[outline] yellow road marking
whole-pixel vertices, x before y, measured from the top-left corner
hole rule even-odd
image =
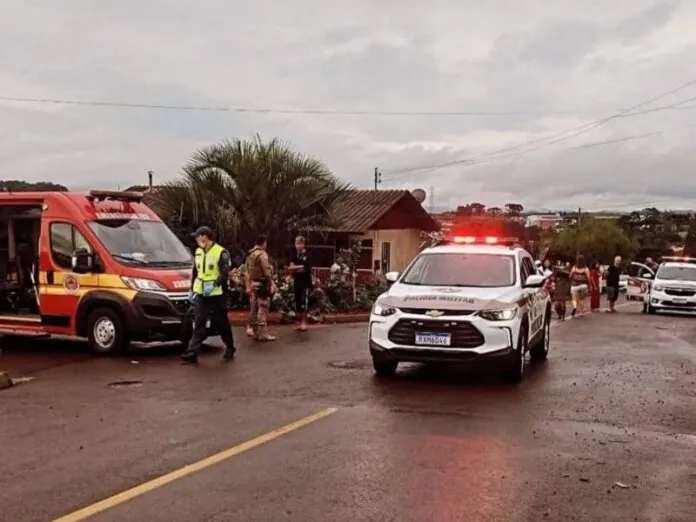
[[[131,500],[137,497],[226,460],[230,458],[274,440],[315,422],[336,412],[337,408],[326,408],[306,417],[297,420],[291,423],[273,430],[204,459],[186,466],[103,500],[54,520],[53,522],[77,522],[81,521]]]

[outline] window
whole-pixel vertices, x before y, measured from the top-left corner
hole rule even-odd
[[[84,248],[91,252],[91,247],[83,235],[72,224],[59,222],[55,222],[50,225],[50,235],[52,256],[55,263],[61,268],[72,269],[72,256],[75,250],[80,248]]]
[[[400,282],[404,284],[434,286],[480,287],[485,288],[514,286],[516,279],[515,257],[511,255],[477,254],[442,253],[420,254],[411,265]]]
[[[696,282],[696,266],[690,265],[665,265],[663,264],[657,272],[656,278],[666,280],[681,281]]]
[[[383,274],[389,272],[391,267],[391,242],[383,242],[381,246],[381,260]]]
[[[120,262],[143,265],[178,266],[189,266],[192,261],[190,253],[172,231],[161,221],[147,220],[122,220],[101,220],[88,222],[88,226],[109,252],[113,256]]]
[[[521,283],[524,284],[529,276],[537,273],[534,263],[528,257],[524,257],[521,261]]]

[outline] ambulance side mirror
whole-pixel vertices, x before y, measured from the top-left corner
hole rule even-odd
[[[87,249],[83,248],[79,248],[74,251],[72,257],[72,268],[73,272],[78,273],[87,273],[92,271],[93,265],[93,257]]]

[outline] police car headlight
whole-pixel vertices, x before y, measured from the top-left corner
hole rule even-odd
[[[127,277],[122,277],[123,282],[130,288],[134,290],[141,291],[163,291],[167,289],[161,284],[157,281],[148,279]]]
[[[506,321],[511,320],[516,317],[517,313],[517,307],[512,307],[508,308],[494,310],[487,310],[479,312],[479,316],[486,320],[493,321]]]
[[[664,289],[665,288],[661,285],[653,285],[652,289],[656,291],[663,291]]]
[[[375,303],[373,307],[372,314],[386,317],[392,315],[398,311],[395,307],[382,303],[378,299]]]

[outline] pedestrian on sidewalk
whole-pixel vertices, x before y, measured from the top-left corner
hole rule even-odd
[[[295,301],[295,310],[300,318],[300,323],[298,330],[303,332],[307,330],[307,320],[309,296],[312,289],[312,269],[310,259],[306,247],[306,242],[304,237],[300,235],[295,238],[295,246],[296,252],[288,268],[288,270],[292,276]]]
[[[224,360],[230,360],[234,358],[236,350],[228,316],[228,311],[226,302],[231,260],[229,253],[221,246],[214,241],[212,229],[206,226],[198,228],[193,235],[198,246],[196,251],[191,283],[190,298],[194,306],[194,323],[193,334],[187,350],[180,356],[184,363],[197,363],[200,349],[208,334],[208,318],[225,344]]]
[[[590,276],[589,280],[590,296],[590,308],[592,312],[596,312],[600,308],[601,288],[601,275],[599,266],[597,262],[592,262],[590,266]]]
[[[578,255],[575,264],[572,268],[570,274],[571,290],[572,302],[573,308],[571,312],[571,317],[577,316],[575,314],[583,315],[585,310],[584,307],[584,300],[589,290],[590,273],[583,255]]]
[[[618,255],[614,258],[614,262],[607,270],[606,287],[607,297],[609,304],[609,312],[613,313],[617,312],[615,307],[619,296],[619,289],[620,277],[622,273],[622,258]]]
[[[267,314],[269,310],[271,297],[277,290],[272,279],[273,275],[268,255],[266,251],[267,245],[266,237],[262,235],[257,238],[254,248],[250,251],[246,263],[252,290],[251,315],[250,320],[253,331],[253,340],[268,342],[277,340],[269,333],[267,322]]]

